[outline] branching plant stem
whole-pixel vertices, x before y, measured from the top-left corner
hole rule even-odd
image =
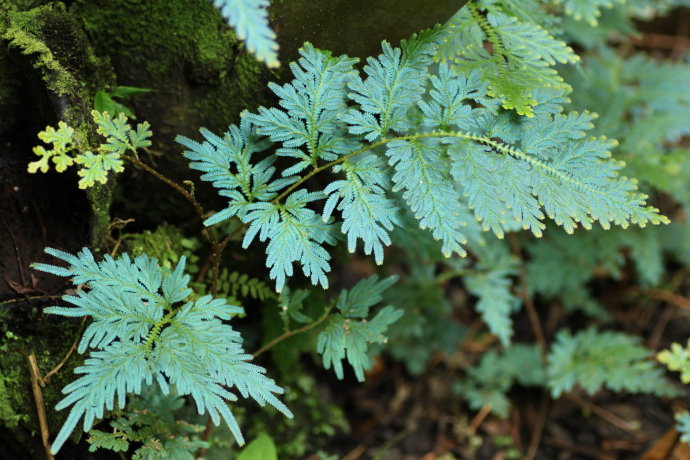
[[[207,217],[202,206],[192,193],[187,190],[181,185],[169,178],[165,176],[150,166],[133,156],[129,155],[122,155],[126,160],[173,188],[181,194],[191,203],[202,222]],[[223,250],[235,235],[237,231],[226,238],[223,242],[219,243],[215,235],[210,228],[204,228],[203,232],[207,237],[211,246],[212,274],[212,278],[210,288],[211,294],[215,296],[217,293],[218,275],[220,262]]]
[[[607,195],[603,192],[567,174],[551,165],[520,150],[486,137],[458,131],[434,131],[436,132],[419,133],[382,139],[361,148],[312,170],[273,199],[272,203],[277,204],[295,190],[318,173],[327,170],[360,154],[392,142],[400,140],[417,140],[427,138],[458,138],[476,142],[486,145],[503,154],[525,162],[538,169],[563,181],[594,194]],[[665,223],[670,222],[667,218],[662,216],[659,221]]]
[[[329,307],[322,316],[315,321],[300,328],[292,330],[287,331],[281,335],[275,338],[263,346],[255,352],[251,355],[255,358],[259,356],[273,347],[279,343],[293,336],[310,330],[316,327],[325,321],[328,317],[330,313],[332,307]]]

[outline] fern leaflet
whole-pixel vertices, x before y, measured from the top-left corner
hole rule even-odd
[[[604,387],[617,391],[627,391],[637,393],[648,393],[660,396],[673,396],[679,393],[663,376],[662,369],[649,360],[650,350],[641,345],[635,337],[620,333],[606,331],[598,332],[594,327],[574,335],[566,330],[560,331],[548,356],[547,377],[552,396],[557,399],[563,392],[571,391],[576,384],[582,387],[588,394],[592,394]]]
[[[366,350],[370,343],[384,343],[386,339],[384,334],[388,326],[397,320],[402,315],[402,311],[396,309],[389,305],[381,309],[371,319],[367,319],[371,307],[382,300],[382,293],[396,281],[397,277],[392,276],[383,280],[379,281],[375,275],[361,281],[349,291],[344,289],[340,295],[336,306],[339,312],[328,318],[325,329],[318,335],[317,350],[323,357],[323,362],[326,369],[333,368],[339,379],[344,377],[342,360],[346,359],[353,368],[358,381],[364,381],[364,371],[370,367],[370,360]]]
[[[264,62],[270,68],[279,67],[278,54],[278,45],[275,32],[269,27],[267,8],[270,4],[269,0],[213,0],[214,5],[219,9],[228,22],[234,29],[239,39],[246,41],[247,49],[256,56],[257,60]]]

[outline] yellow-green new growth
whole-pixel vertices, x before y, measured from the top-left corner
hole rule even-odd
[[[50,159],[54,162],[56,172],[63,172],[70,166],[74,164],[79,165],[78,175],[82,178],[79,181],[79,188],[84,189],[94,186],[96,182],[106,184],[109,170],[118,173],[124,171],[122,155],[129,152],[135,155],[138,149],[152,145],[149,139],[152,135],[149,124],[145,122],[138,124],[136,130],[131,127],[126,116],[122,113],[113,119],[107,112],[100,112],[93,110],[92,115],[93,119],[97,126],[97,132],[107,139],[97,149],[81,149],[74,141],[74,129],[62,121],[58,123],[58,129],[49,126],[37,135],[43,142],[54,145],[51,149],[47,149],[43,146],[35,146],[33,152],[41,158],[28,164],[28,173],[34,173],[39,170],[44,173],[48,172]]]
[[[670,349],[663,350],[657,354],[657,360],[666,366],[669,370],[681,373],[680,379],[685,384],[690,384],[690,339],[687,347],[684,347],[678,343],[673,343]]]
[[[47,150],[44,146],[35,146],[32,151],[41,158],[28,164],[28,173],[34,173],[39,170],[44,173],[49,170],[49,163],[52,158],[56,171],[63,172],[73,164],[73,158],[67,154],[72,148],[74,129],[70,127],[64,122],[60,121],[58,125],[58,129],[49,126],[38,134],[39,139],[48,144],[53,144],[52,148]]]

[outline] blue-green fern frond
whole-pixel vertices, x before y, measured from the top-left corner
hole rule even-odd
[[[409,141],[397,140],[388,144],[386,153],[389,158],[389,163],[396,169],[393,177],[394,191],[403,190],[403,197],[417,218],[422,229],[429,228],[435,239],[442,241],[442,252],[448,258],[453,252],[464,256],[466,252],[462,247],[467,241],[461,230],[466,224],[463,218],[462,201],[449,173],[450,165],[444,157],[439,142],[414,140]]]
[[[476,70],[480,72],[482,80],[488,84],[488,94],[496,98],[505,109],[514,110],[520,115],[533,116],[538,102],[534,94],[542,87],[554,87],[569,88],[553,67],[556,63],[575,63],[580,59],[565,42],[553,36],[551,32],[537,24],[547,25],[549,17],[533,2],[518,6],[513,2],[498,2],[491,0],[482,0],[466,4],[449,22],[450,38],[441,45],[437,58],[450,63],[460,74]],[[484,48],[484,41],[491,43],[491,51]],[[529,18],[535,15],[543,19],[539,22]]]
[[[402,315],[402,311],[396,309],[389,305],[378,311],[371,319],[367,320],[371,307],[382,301],[382,293],[397,281],[397,277],[393,276],[379,281],[375,275],[361,281],[350,290],[343,290],[340,295],[336,306],[339,312],[330,316],[323,331],[319,335],[317,345],[317,351],[322,355],[324,367],[329,370],[332,366],[338,378],[342,379],[344,375],[342,362],[345,358],[353,368],[358,381],[364,381],[364,371],[370,367],[370,361],[367,351],[370,343],[383,343],[387,340],[384,334],[389,325],[396,321]]]
[[[490,10],[487,16],[488,22],[494,27],[496,32],[500,37],[506,50],[513,58],[518,59],[525,65],[538,67],[546,65],[551,66],[557,63],[563,64],[579,62],[579,58],[565,42],[556,38],[548,31],[536,23],[525,22],[496,10]]]
[[[504,238],[511,216],[525,229],[532,231],[537,236],[541,236],[546,224],[542,222],[544,215],[537,200],[531,192],[531,182],[529,178],[529,166],[502,155],[496,155],[489,146],[465,140],[453,142],[448,151],[452,164],[451,173],[457,182],[463,185],[463,193],[467,198],[468,204],[485,231],[491,231],[499,238]]]
[[[386,196],[386,190],[390,190],[390,178],[383,172],[385,166],[380,158],[372,155],[355,161],[347,161],[334,167],[334,173],[345,172],[346,179],[337,180],[328,185],[324,191],[329,197],[324,207],[323,217],[324,221],[328,221],[334,209],[342,211],[343,222],[341,232],[347,235],[348,249],[351,253],[355,251],[358,239],[362,239],[365,254],[374,254],[377,265],[382,263],[384,246],[390,245],[391,241],[389,233],[399,222],[397,215],[398,209],[394,201]]]
[[[249,51],[254,54],[259,61],[265,62],[268,67],[273,68],[280,66],[278,58],[278,45],[275,32],[269,27],[267,9],[270,4],[269,0],[213,0],[214,5],[219,9],[228,22],[234,29],[239,39],[244,40]]]
[[[491,111],[495,110],[486,94],[487,84],[481,80],[479,71],[474,71],[466,75],[459,75],[445,63],[440,63],[437,75],[432,75],[430,79],[432,87],[428,95],[430,99],[420,101],[419,106],[424,116],[424,127],[433,130],[439,130],[458,129],[464,131],[474,130],[475,118],[481,116],[482,109],[473,109],[469,102],[474,100],[480,102]]]
[[[335,225],[325,221],[315,212],[306,206],[310,202],[323,199],[323,193],[310,193],[301,188],[290,195],[283,204],[260,202],[248,206],[249,211],[242,221],[250,224],[243,241],[243,247],[247,248],[257,234],[260,241],[270,240],[266,249],[267,265],[270,269],[270,278],[276,280],[276,288],[279,293],[285,284],[286,277],[293,276],[293,262],[299,262],[305,275],[315,284],[320,283],[325,289],[329,286],[326,274],[330,269],[330,254],[323,248],[322,243],[335,244]]]
[[[143,255],[132,260],[125,254],[117,259],[107,256],[99,263],[87,248],[75,256],[49,247],[46,252],[68,263],[68,268],[36,263],[33,268],[60,276],[71,277],[74,283],[86,285],[86,289],[62,298],[74,307],[49,307],[46,312],[71,317],[88,317],[92,319],[79,344],[78,351],[82,353],[90,349],[89,356],[74,372],[83,376],[64,387],[65,398],[56,405],[57,410],[71,406],[70,413],[52,445],[52,452],[57,452],[82,418],[85,432],[108,410],[124,408],[127,394],[141,392],[143,383],[149,385],[155,380],[163,393],[168,394],[170,385],[175,385],[178,395],[191,395],[201,415],[207,411],[216,424],[223,418],[239,442],[244,442],[241,433],[226,401],[237,400],[231,389],[262,404],[268,403],[290,417],[290,411],[273,395],[282,393],[282,389],[264,375],[266,370],[249,362],[252,358],[241,349],[241,336],[224,322],[243,312],[241,308],[229,305],[223,300],[206,296],[182,304],[191,294],[188,284],[190,279],[184,272],[185,258],[181,258],[174,270],[160,268],[156,260]]]
[[[204,225],[214,225],[235,216],[243,218],[249,210],[249,205],[256,200],[265,201],[271,200],[283,189],[299,179],[295,176],[273,179],[276,171],[274,166],[275,156],[269,156],[256,163],[252,163],[253,154],[263,151],[271,145],[266,139],[260,139],[255,129],[248,120],[242,120],[239,127],[232,124],[223,139],[205,129],[199,130],[206,141],[200,143],[180,135],[176,140],[187,148],[183,155],[190,160],[190,167],[203,172],[201,179],[210,182],[218,189],[220,195],[229,199],[228,207],[206,220]]]
[[[677,423],[676,430],[680,433],[681,437],[681,441],[687,443],[685,444],[690,444],[690,412],[686,411],[678,413],[674,417]]]
[[[511,316],[521,305],[521,301],[512,292],[512,278],[518,274],[518,261],[510,253],[505,245],[494,243],[477,248],[478,263],[476,273],[465,276],[463,281],[469,292],[479,298],[476,308],[491,333],[497,336],[503,345],[509,345],[513,334],[513,327]]]
[[[593,327],[573,335],[568,329],[559,332],[548,356],[547,375],[549,388],[553,397],[557,398],[564,392],[571,391],[577,384],[590,395],[604,387],[617,391],[627,391],[635,393],[647,393],[662,396],[673,396],[680,393],[664,378],[662,369],[649,359],[651,351],[639,343],[637,338],[626,334],[608,331],[599,332]]]
[[[358,61],[345,56],[333,57],[328,52],[315,49],[309,42],[300,49],[301,58],[290,65],[295,80],[282,86],[270,82],[269,87],[280,99],[279,103],[282,109],[260,107],[257,114],[246,113],[242,116],[255,125],[259,133],[265,135],[274,142],[282,142],[282,147],[277,150],[277,155],[295,158],[300,161],[282,172],[284,176],[296,174],[311,166],[316,168],[318,160],[331,161],[355,149],[357,144],[347,140],[345,127],[338,121],[338,115],[346,110],[347,96],[346,87],[354,72],[353,65]]]
[[[396,49],[384,41],[382,55],[367,60],[363,77],[356,75],[352,60],[304,46],[299,63],[290,66],[295,80],[283,86],[271,85],[281,102],[278,108],[260,108],[256,114],[243,113],[241,129],[231,127],[225,138],[236,139],[228,154],[241,156],[249,171],[240,182],[234,169],[229,173],[230,160],[213,156],[228,155],[221,139],[203,131],[204,144],[181,138],[193,167],[202,171],[204,180],[212,181],[229,200],[228,207],[206,221],[207,226],[235,215],[248,226],[242,246],[247,247],[256,237],[267,244],[267,265],[279,291],[293,272],[295,261],[312,283],[326,286],[330,262],[324,243],[335,244],[337,239],[347,239],[348,249],[354,252],[360,239],[366,254],[374,253],[376,263],[381,263],[401,207],[410,207],[422,229],[427,229],[441,242],[443,254],[464,254],[470,209],[483,228],[500,237],[521,227],[541,237],[547,216],[570,232],[579,226],[588,229],[597,221],[603,227],[666,222],[656,209],[645,205],[645,196],[637,191],[635,182],[619,174],[622,165],[609,157],[615,142],[589,135],[595,115],[587,112],[565,114],[562,106],[568,102],[568,85],[535,85],[530,94],[530,116],[517,116],[505,108],[505,100],[492,95],[492,76],[479,60],[476,66],[441,64],[431,67],[439,43],[448,38],[445,28],[437,28],[412,37]],[[524,61],[535,61],[525,72],[553,72],[552,62],[572,60],[571,51],[540,30],[533,30],[542,44],[534,50],[507,44],[498,51],[514,47],[515,66]],[[326,170],[340,176],[314,192],[307,191],[307,180]],[[518,35],[523,29],[507,19],[493,26],[484,18],[485,33],[497,34],[501,26]],[[254,165],[245,151],[249,137],[258,149],[265,149],[265,159]],[[278,155],[297,158],[298,162],[278,174],[273,164]],[[521,73],[501,73],[520,79]],[[400,190],[403,201],[391,195]],[[269,144],[255,138],[262,134]],[[499,59],[485,57],[497,65]],[[255,133],[237,136],[238,131]]]
[[[431,63],[433,54],[438,44],[445,37],[445,28],[436,28],[421,33],[401,42],[401,48],[393,48],[387,41],[382,43],[383,53],[376,58],[371,57],[367,59],[367,64],[364,68],[365,78],[356,77],[348,84],[352,91],[348,96],[360,107],[349,111],[341,118],[350,125],[350,133],[357,135],[363,135],[366,140],[371,142],[379,138],[387,136],[390,131],[404,132],[412,127],[406,112],[420,100],[424,92],[427,78],[427,67]]]

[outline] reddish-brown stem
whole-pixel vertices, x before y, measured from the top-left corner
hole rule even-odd
[[[84,317],[81,323],[80,328],[69,350],[63,359],[51,370],[44,376],[42,378],[41,382],[44,387],[48,383],[50,378],[58,372],[64,365],[66,363],[77,348],[77,345],[82,334],[84,326],[86,322],[86,317]]]
[[[519,259],[520,267],[519,271],[520,293],[526,308],[533,331],[541,350],[542,360],[545,361],[548,350],[547,342],[534,304],[530,296],[526,276],[526,271],[520,244],[515,235],[511,233],[509,238],[513,254]]]
[[[38,296],[30,296],[10,299],[0,302],[0,306],[21,302],[27,302],[32,300],[47,299],[58,299],[63,296],[57,295],[40,295]]]
[[[547,392],[543,392],[536,424],[532,432],[532,435],[528,449],[523,460],[534,460],[541,442],[548,414],[549,404],[549,396]]]
[[[174,181],[163,175],[150,166],[135,157],[128,155],[123,155],[123,158],[130,162],[139,168],[145,171],[166,184],[173,188],[185,197],[193,206],[196,212],[202,221],[205,219],[205,213],[202,206],[191,193],[182,186]]]
[[[21,281],[23,286],[27,286],[27,281],[25,277],[20,256],[19,249],[15,236],[6,222],[1,216],[0,221],[4,226],[12,241],[15,253],[16,261]]]
[[[690,309],[690,299],[670,291],[667,291],[659,289],[650,289],[642,292],[652,298],[663,301],[684,309]]]
[[[324,322],[328,318],[331,308],[328,308],[324,314],[318,319],[314,322],[300,328],[292,330],[287,331],[281,335],[275,338],[263,346],[258,350],[251,355],[256,358],[276,345],[281,342],[293,336],[310,330]]]
[[[213,262],[212,267],[211,294],[215,296],[217,293],[217,288],[218,280],[220,269],[220,265],[222,254],[226,247],[235,236],[241,231],[243,227],[239,227],[234,231],[223,239],[221,242],[216,245],[214,253],[211,258],[212,262]]]
[[[40,432],[42,442],[46,459],[51,460],[54,458],[51,452],[49,438],[49,433],[44,401],[41,389],[43,382],[34,353],[30,353],[27,357],[30,373],[31,385],[37,412],[37,417],[39,422]]]
[[[205,220],[205,212],[201,204],[196,199],[193,194],[186,190],[183,186],[168,178],[134,156],[127,155],[123,155],[123,158],[150,174],[159,180],[165,183],[180,193],[191,203],[202,222]],[[209,228],[205,228],[204,232],[207,236],[211,245],[211,259],[215,261],[213,268],[211,286],[211,292],[214,296],[217,291],[218,268],[222,250],[219,249],[219,244],[214,234]]]
[[[475,434],[477,430],[481,425],[486,418],[490,413],[492,408],[491,404],[485,404],[475,416],[470,423],[468,428],[471,434]]]
[[[629,423],[616,415],[597,405],[573,394],[566,394],[566,398],[574,402],[580,406],[590,411],[602,419],[615,426],[625,431],[635,434],[639,434],[639,429],[633,426]]]

